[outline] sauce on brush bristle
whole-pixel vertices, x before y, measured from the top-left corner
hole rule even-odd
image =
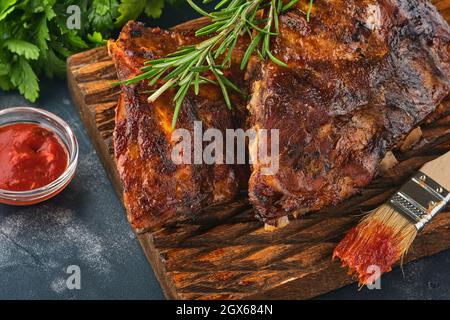
[[[360,285],[365,285],[374,282],[372,271],[369,266],[377,266],[380,270],[381,274],[387,272],[391,271],[392,267],[406,252],[417,234],[417,230],[412,223],[387,205],[384,205],[365,218],[360,224],[351,230],[339,244],[336,248],[333,255],[333,259],[337,257],[342,261],[342,266],[349,268],[349,274],[356,274]]]

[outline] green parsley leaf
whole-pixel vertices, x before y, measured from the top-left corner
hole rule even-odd
[[[47,41],[51,40],[50,39],[50,37],[46,16],[42,17],[38,23],[37,27],[36,36],[36,42],[38,46],[42,51],[46,51],[48,48]]]
[[[101,45],[105,45],[107,41],[104,38],[103,40],[102,34],[96,31],[92,34],[88,34],[87,36],[89,41],[91,41],[93,43]]]
[[[80,50],[89,48],[89,47],[83,39],[75,32],[71,30],[66,34],[69,44],[75,49]]]
[[[47,66],[44,70],[44,71],[47,76],[47,77],[52,78],[56,75],[58,77],[64,77],[66,72],[66,63],[64,58],[64,60],[58,57],[55,52],[54,50],[50,49],[47,54],[46,58],[46,66]]]
[[[134,20],[138,18],[139,16],[143,11],[146,5],[146,1],[144,0],[122,0],[119,6],[118,11],[120,15],[119,16],[116,20],[115,22],[115,26],[117,27],[121,26],[130,20]]]
[[[109,34],[112,30],[114,26],[114,20],[115,12],[117,12],[118,4],[116,0],[93,0],[91,9],[88,14],[88,19],[92,29],[98,32]]]
[[[4,75],[0,75],[0,88],[6,91],[11,90],[13,87],[13,85],[10,80],[8,76]]]
[[[12,12],[15,8],[14,4],[15,5],[17,1],[18,0],[3,0],[1,1],[0,2],[0,21],[6,18],[6,16]]]
[[[39,88],[37,76],[26,59],[21,57],[13,64],[11,72],[11,83],[18,88],[20,93],[25,96],[25,98],[32,102],[35,102],[39,94]]]
[[[161,16],[163,8],[164,8],[164,0],[149,0],[146,5],[144,11],[147,16],[155,18],[159,18]]]
[[[38,59],[39,55],[39,48],[33,44],[24,40],[16,39],[7,39],[7,40],[3,42],[3,46],[7,48],[13,53],[15,53],[19,55],[19,56],[23,56],[27,59],[34,60]]]

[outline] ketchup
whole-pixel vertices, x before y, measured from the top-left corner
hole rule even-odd
[[[37,124],[31,123],[16,123],[0,127],[0,189],[12,191],[26,191],[35,189],[46,185],[52,182],[62,175],[68,165],[68,154],[66,148],[55,133]]]

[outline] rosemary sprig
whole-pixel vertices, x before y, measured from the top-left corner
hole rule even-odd
[[[232,53],[236,46],[240,36],[247,33],[251,40],[244,55],[240,66],[242,70],[246,67],[252,54],[256,51],[262,59],[268,58],[278,65],[285,66],[287,65],[274,56],[270,49],[270,38],[279,33],[279,15],[296,4],[300,0],[292,0],[285,4],[280,0],[221,0],[215,7],[215,12],[207,13],[191,0],[187,0],[191,7],[202,15],[210,18],[212,22],[196,32],[196,36],[211,36],[197,45],[183,46],[175,52],[163,58],[145,62],[142,74],[122,82],[127,85],[148,79],[150,87],[161,81],[165,83],[152,93],[148,99],[152,103],[162,94],[171,88],[178,88],[174,97],[175,107],[171,128],[175,128],[180,109],[189,88],[193,87],[195,95],[199,94],[199,86],[204,83],[216,84],[220,87],[227,107],[231,108],[229,89],[241,93],[240,89],[224,75],[223,70],[229,68],[232,60]],[[310,1],[307,19],[309,20],[313,0]],[[213,0],[203,0],[203,3],[209,3]],[[215,80],[210,79],[207,74],[212,75]],[[262,16],[260,12],[266,12]]]

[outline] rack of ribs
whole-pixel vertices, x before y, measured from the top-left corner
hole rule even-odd
[[[147,101],[150,89],[147,83],[143,82],[121,87],[121,94],[116,111],[116,124],[114,134],[114,144],[116,163],[123,187],[123,194],[129,220],[133,227],[139,229],[148,229],[176,219],[181,215],[195,214],[205,207],[232,199],[239,191],[247,187],[248,177],[248,167],[222,164],[215,165],[199,164],[187,164],[175,165],[171,157],[172,150],[177,141],[173,141],[171,123],[174,110],[173,98],[176,91],[172,90],[166,92],[153,103]],[[184,28],[179,31],[169,31],[147,28],[141,23],[129,22],[123,29],[117,41],[109,41],[108,49],[115,63],[119,80],[125,80],[139,74],[146,60],[161,58],[183,45],[193,44],[202,40],[194,36],[196,24],[192,23],[192,28]],[[225,129],[240,128],[245,124],[245,101],[242,96],[231,94],[233,107],[231,112],[226,106],[219,88],[213,85],[201,85],[199,96],[189,92],[182,106],[177,123],[177,127],[189,130],[193,135],[194,121],[202,121],[204,130],[211,128],[219,129],[224,133]],[[243,74],[239,69],[239,56],[244,53],[237,50],[230,74],[233,81],[244,89]]]
[[[202,121],[204,129],[217,128],[223,132],[229,128],[251,127],[257,131],[279,129],[278,171],[270,175],[263,174],[268,159],[260,159],[253,164],[248,188],[249,198],[259,218],[273,224],[278,218],[289,215],[296,216],[342,202],[369,184],[377,173],[381,160],[415,128],[438,112],[436,108],[450,92],[449,27],[433,6],[424,0],[336,0],[315,2],[311,22],[306,20],[307,2],[301,2],[280,17],[280,34],[272,39],[271,47],[274,54],[289,65],[282,67],[268,60],[261,62],[256,56],[252,58],[245,77],[238,67],[245,45],[243,40],[233,54],[234,62],[228,75],[242,88],[250,87],[251,98],[245,112],[245,101],[239,95],[232,95],[234,110],[228,111],[218,87],[204,84],[198,96],[189,93],[182,107],[177,126],[192,131],[194,121]],[[147,101],[149,86],[144,82],[123,87],[116,112],[116,126],[114,136],[116,162],[124,189],[124,200],[131,224],[137,229],[147,229],[178,218],[180,214],[195,213],[212,204],[231,200],[247,183],[246,167],[232,165],[175,165],[170,157],[174,143],[171,139],[171,123],[174,91],[168,91],[153,103]],[[140,74],[144,61],[164,57],[181,46],[202,41],[194,35],[195,25],[176,31],[144,28],[140,23],[130,22],[124,28],[117,41],[107,43],[121,81]],[[261,139],[257,139],[248,147],[252,150],[272,145],[270,139],[261,147]]]
[[[307,2],[301,1],[291,10],[280,17],[280,34],[273,39],[271,46],[275,55],[289,65],[281,67],[268,60],[261,63],[253,60],[248,70],[252,97],[248,106],[251,126],[256,129],[279,129],[279,170],[271,175],[262,175],[263,160],[253,164],[249,187],[249,197],[260,218],[269,223],[282,216],[291,215],[296,216],[328,206],[337,204],[357,192],[372,180],[384,155],[435,111],[438,104],[450,93],[450,58],[447,50],[450,40],[450,29],[446,22],[427,0],[335,0],[315,2],[310,23],[306,19]]]

